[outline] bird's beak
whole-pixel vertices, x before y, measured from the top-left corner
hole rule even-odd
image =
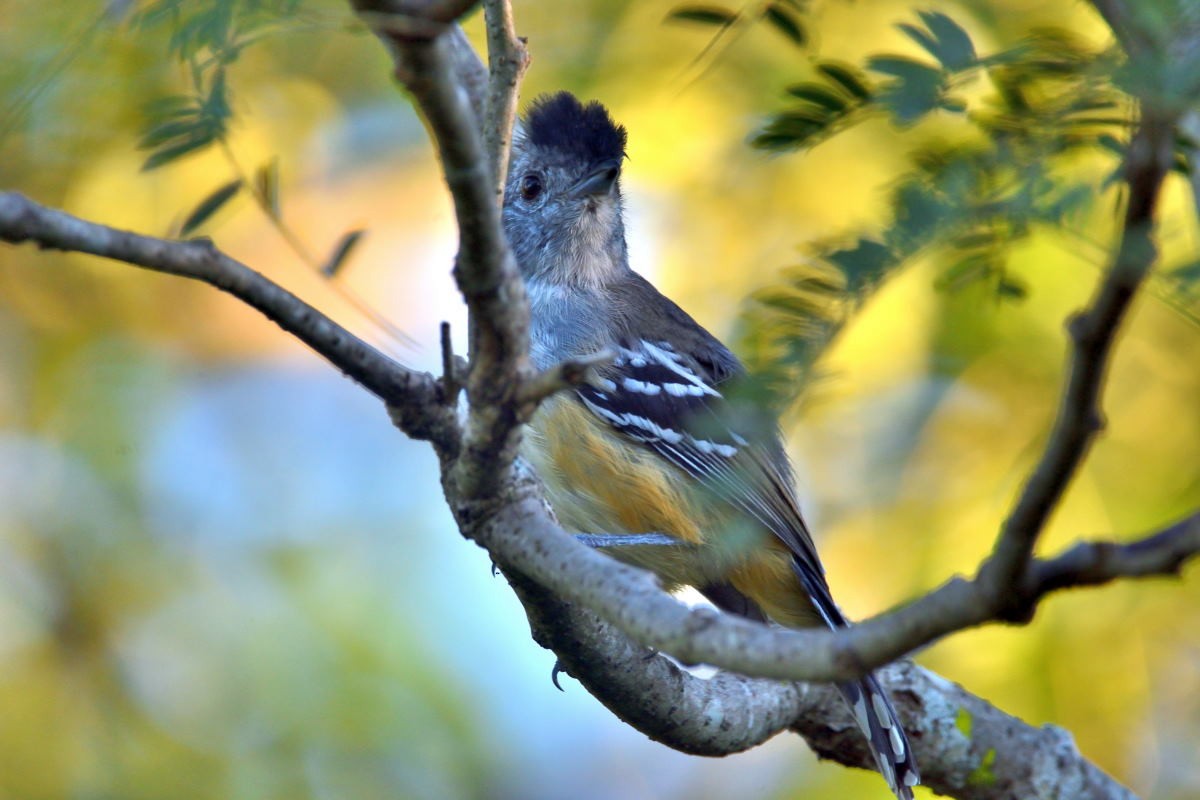
[[[620,174],[620,162],[616,160],[610,160],[602,163],[586,175],[570,189],[570,195],[575,198],[593,197],[610,194]]]

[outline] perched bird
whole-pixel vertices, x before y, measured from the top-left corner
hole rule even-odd
[[[565,528],[590,535],[618,557],[654,570],[668,588],[691,584],[725,611],[790,627],[825,626],[838,629],[849,624],[831,597],[824,571],[798,505],[792,475],[774,420],[764,424],[729,399],[729,389],[745,371],[731,351],[630,267],[625,237],[620,180],[627,135],[598,102],[585,104],[566,92],[536,99],[515,134],[503,210],[504,226],[526,284],[531,308],[531,349],[534,363],[543,370],[564,359],[611,351],[616,357],[589,382],[547,401],[534,417],[526,437],[526,454],[543,478],[551,505]],[[838,685],[869,743],[879,769],[898,798],[909,799],[919,778],[911,749],[891,703],[874,676]]]

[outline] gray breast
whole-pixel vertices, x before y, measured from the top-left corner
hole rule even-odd
[[[610,344],[609,326],[604,317],[603,306],[598,291],[587,288],[553,285],[535,279],[526,283],[531,309],[531,358],[538,369],[546,369],[566,358],[589,355],[602,349]]]

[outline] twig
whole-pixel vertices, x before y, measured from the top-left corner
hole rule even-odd
[[[1070,587],[1102,585],[1118,579],[1178,575],[1186,562],[1200,552],[1200,511],[1164,530],[1130,543],[1103,541],[1080,542],[1062,554],[1050,559],[1035,561],[1030,568],[1023,594],[1036,597],[1057,590]]]
[[[468,366],[465,360],[455,354],[453,348],[450,323],[443,321],[440,326],[440,343],[442,359],[442,372],[441,381],[443,393],[442,403],[455,408],[462,387],[462,376],[466,373]]]
[[[285,243],[307,268],[324,279],[334,292],[379,329],[402,345],[411,348],[416,346],[416,340],[401,329],[343,282],[337,280],[335,275],[325,275],[322,266],[300,239],[299,235],[288,225],[271,205],[271,199],[261,192],[242,165],[228,140],[222,136],[218,141],[224,157],[243,186],[247,187],[254,202],[269,224]]]
[[[488,43],[489,83],[485,113],[482,119],[485,145],[493,171],[493,180],[498,205],[502,203],[509,158],[510,143],[516,112],[520,83],[529,63],[529,55],[523,40],[516,36],[510,3],[506,0],[484,0],[484,8]]]
[[[520,402],[536,405],[558,392],[577,386],[586,381],[593,369],[611,363],[616,354],[611,351],[605,350],[586,357],[566,360],[530,378],[523,386]]]

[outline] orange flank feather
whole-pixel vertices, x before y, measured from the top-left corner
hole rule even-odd
[[[698,547],[635,546],[610,549],[613,556],[655,572],[669,590],[684,584],[699,587],[725,581],[755,602],[772,620],[789,627],[807,627],[821,623],[791,566],[791,555],[784,544],[766,530],[737,515],[708,488],[647,448],[633,448],[615,438],[611,429],[572,397],[560,395],[544,404],[527,435],[526,454],[545,481],[548,498],[561,524],[570,531],[598,534],[663,533]],[[703,493],[703,502],[685,498],[694,493]]]

